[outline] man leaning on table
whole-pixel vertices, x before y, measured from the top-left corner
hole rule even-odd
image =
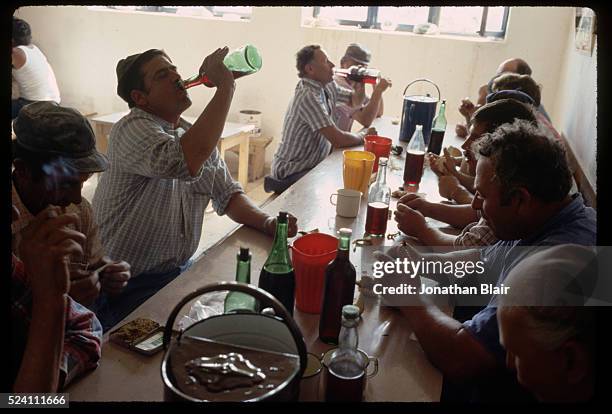
[[[217,148],[235,90],[234,77],[222,62],[228,51],[224,46],[205,58],[200,68],[216,86],[214,96],[193,124],[187,122],[180,116],[192,103],[187,92],[180,84],[181,76],[167,54],[163,50],[152,49],[120,59],[116,68],[118,82],[117,92],[132,110],[113,126],[110,135],[108,154],[112,166],[101,177],[93,199],[96,220],[100,225],[102,241],[106,249],[123,257],[131,263],[133,277],[123,293],[119,297],[111,299],[97,313],[105,330],[113,326],[143,302],[189,267],[190,259],[195,252],[200,240],[205,209],[212,198],[213,207],[219,215],[227,214],[234,221],[254,228],[269,235],[274,235],[276,219],[266,214],[247,197],[239,183],[233,180]],[[297,232],[296,219],[290,221],[290,236]]]
[[[271,177],[265,180],[266,191],[282,192],[298,180],[327,157],[333,147],[337,148],[361,145],[365,136],[375,132],[374,128],[365,129],[357,133],[352,133],[339,129],[333,121],[333,112],[338,102],[351,103],[353,91],[343,88],[333,81],[334,73],[334,65],[319,45],[309,45],[302,48],[296,55],[296,64],[299,80],[284,119],[281,143],[274,155],[271,167]]]
[[[77,214],[78,222],[70,226],[85,235],[80,252],[70,255],[70,295],[75,301],[94,310],[105,295],[117,295],[124,289],[130,277],[130,265],[122,260],[121,256],[109,255],[102,247],[98,227],[95,222],[91,204],[81,194],[83,185],[94,173],[106,170],[109,164],[105,156],[96,150],[94,134],[86,118],[73,108],[62,107],[51,101],[39,101],[24,106],[15,121],[16,138],[12,143],[14,170],[12,174],[12,202],[20,213],[19,218],[12,223],[12,251],[21,259],[20,235],[32,222],[38,214],[50,206],[59,206],[67,212]]]
[[[476,194],[471,206],[482,212],[499,241],[488,247],[444,254],[420,255],[411,246],[391,248],[390,255],[418,260],[424,255],[428,261],[481,261],[487,265],[485,275],[460,280],[452,276],[422,274],[445,283],[481,283],[485,279],[499,285],[504,282],[508,272],[529,254],[528,246],[545,246],[572,243],[584,245],[596,245],[596,215],[593,209],[585,206],[579,194],[570,195],[571,175],[563,147],[543,129],[523,120],[518,120],[513,123],[500,126],[494,133],[485,135],[480,144],[475,183]],[[463,324],[442,312],[438,307],[417,295],[411,295],[411,299],[416,300],[416,306],[399,308],[408,321],[430,361],[453,383],[470,383],[478,385],[469,399],[512,399],[524,394],[516,386],[515,380],[504,371],[505,353],[499,341],[498,323],[496,316],[498,297],[494,294],[485,308]],[[420,290],[420,276],[403,280]],[[378,254],[378,260],[392,260],[387,254]],[[389,304],[403,305],[397,302]]]

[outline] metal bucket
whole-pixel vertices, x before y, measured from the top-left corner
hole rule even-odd
[[[434,116],[435,118],[437,104],[441,97],[439,88],[435,83],[427,79],[417,79],[408,84],[405,89],[403,95],[403,102],[399,141],[409,142],[416,128],[416,125],[423,125],[422,130],[426,148],[429,142]],[[406,96],[406,92],[410,86],[417,82],[421,81],[431,83],[436,89],[439,97],[435,99],[428,94],[424,96],[422,95],[414,95]]]
[[[164,400],[169,401],[188,401],[193,402],[216,401],[290,401],[298,400],[300,380],[307,365],[307,352],[303,337],[299,328],[282,304],[267,292],[254,286],[233,282],[219,282],[204,287],[186,296],[172,311],[166,324],[163,341],[165,353],[161,366],[161,374],[164,385]],[[204,385],[193,384],[188,386],[178,382],[177,369],[181,369],[181,364],[177,363],[173,364],[173,360],[179,361],[194,348],[193,358],[218,358],[217,351],[210,353],[211,349],[221,349],[225,352],[224,356],[235,355],[237,350],[247,355],[265,355],[270,360],[279,360],[293,361],[283,373],[279,373],[279,368],[274,366],[260,367],[262,373],[267,373],[275,367],[275,374],[274,384],[270,383],[263,388],[251,389],[249,387],[235,388],[230,391],[221,391],[215,394],[204,390]],[[176,339],[172,340],[172,328],[179,312],[185,304],[201,295],[215,291],[234,291],[246,293],[258,300],[262,308],[272,308],[275,314],[267,313],[237,313],[216,315],[197,322],[178,334]],[[198,385],[202,389],[202,393],[210,394],[213,398],[202,398],[187,390],[199,389]],[[227,400],[238,394],[243,397]]]

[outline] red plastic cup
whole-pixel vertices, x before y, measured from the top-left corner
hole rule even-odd
[[[296,284],[295,293],[295,305],[297,309],[303,312],[315,314],[319,314],[321,310],[322,299],[324,286],[324,280],[325,270],[330,261],[336,257],[338,241],[337,237],[322,233],[311,233],[303,236],[295,240],[292,247],[292,260],[294,271]]]
[[[364,140],[364,150],[374,153],[376,157],[375,162],[373,168],[373,172],[377,172],[378,168],[378,161],[380,157],[384,157],[389,158],[391,150],[392,144],[392,140],[389,138],[376,135],[367,135]]]

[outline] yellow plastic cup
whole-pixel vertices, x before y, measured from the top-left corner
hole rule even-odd
[[[344,188],[357,190],[362,192],[362,194],[367,195],[370,180],[376,155],[374,153],[367,151],[361,151],[345,150],[343,153],[343,174]]]

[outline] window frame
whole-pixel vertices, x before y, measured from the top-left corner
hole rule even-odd
[[[129,12],[140,13],[138,12],[151,13],[159,13],[171,15],[177,15],[178,8],[183,6],[145,6],[137,5],[134,10],[129,10]],[[218,18],[224,20],[223,14],[215,10],[215,6],[200,5],[195,7],[202,7],[206,9],[211,13],[213,18]],[[250,21],[253,15],[247,15],[238,13],[234,13],[240,17],[240,21]],[[102,10],[106,9],[113,10],[122,11],[124,10],[117,9],[115,5],[106,5],[104,6],[99,6]],[[180,17],[202,17],[200,16],[184,15]],[[187,7],[192,7],[190,6],[184,6]]]
[[[504,5],[504,14],[502,20],[501,31],[487,31],[486,29],[489,7],[484,5],[480,23],[480,29],[472,34],[461,32],[439,32],[443,34],[471,37],[489,37],[501,39],[505,37],[509,15],[510,7]],[[341,19],[337,20],[338,24],[344,26],[353,26],[370,29],[371,28],[380,29],[381,24],[378,20],[378,6],[368,6],[367,20],[363,21],[347,20]],[[429,7],[428,23],[439,25],[441,6]],[[395,31],[408,32],[412,32],[415,25],[407,24],[398,24]],[[313,18],[317,18],[320,12],[321,6],[315,6],[313,9]]]

